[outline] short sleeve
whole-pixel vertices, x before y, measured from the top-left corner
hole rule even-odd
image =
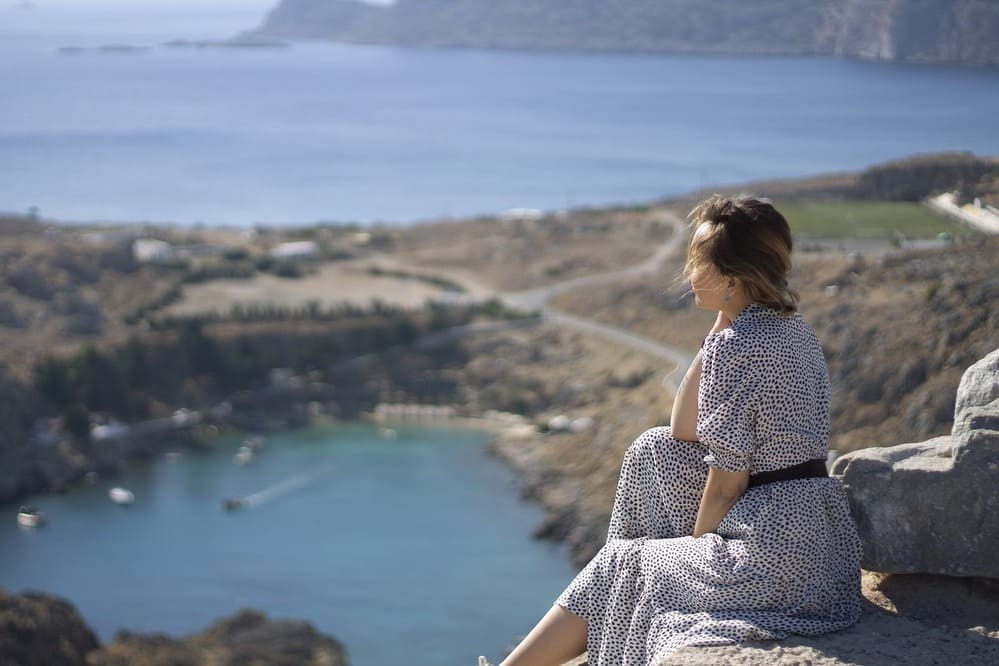
[[[710,451],[704,460],[709,465],[725,471],[734,472],[749,470],[755,448],[755,400],[759,383],[759,369],[752,364],[747,354],[741,352],[731,340],[719,337],[706,340],[702,354],[702,372],[698,394],[698,414],[696,430],[699,441]]]

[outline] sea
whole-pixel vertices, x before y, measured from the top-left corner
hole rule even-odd
[[[421,427],[397,427],[390,433],[369,425],[341,423],[268,436],[265,448],[245,467],[233,462],[242,437],[220,436],[209,451],[185,453],[130,467],[126,474],[57,494],[26,499],[47,513],[48,525],[28,530],[15,525],[16,507],[4,507],[0,524],[0,588],[9,593],[34,589],[70,600],[104,643],[120,629],[180,636],[205,630],[215,621],[245,607],[260,609],[273,619],[303,619],[345,644],[351,664],[366,666],[474,664],[481,653],[495,662],[545,613],[575,574],[566,547],[533,539],[530,532],[544,517],[537,504],[520,499],[520,486],[509,466],[484,451],[491,436],[480,431]],[[111,503],[107,490],[118,485],[134,493],[134,505],[122,506]],[[221,501],[233,497],[248,498],[250,504],[234,512],[222,511]]]
[[[282,48],[178,48],[163,45],[173,39],[224,38],[260,24],[264,9],[207,13],[185,3],[156,20],[63,8],[60,14],[39,1],[33,10],[9,3],[0,8],[0,212],[34,211],[47,219],[74,222],[148,222],[184,225],[299,225],[328,222],[401,224],[530,208],[548,211],[585,206],[638,204],[695,189],[851,170],[920,153],[958,150],[999,155],[999,70],[808,58],[561,53],[402,48],[309,42]],[[92,50],[108,43],[143,47],[134,51]],[[83,47],[68,54],[61,47]]]

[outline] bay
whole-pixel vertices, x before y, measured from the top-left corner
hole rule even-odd
[[[916,66],[827,59],[503,52],[297,43],[286,49],[176,49],[161,44],[180,35],[173,29],[112,32],[106,25],[101,32],[5,33],[0,41],[0,210],[22,212],[35,205],[44,217],[72,221],[147,221],[183,224],[304,224],[318,221],[403,222],[497,212],[517,206],[553,210],[576,206],[642,202],[703,187],[768,178],[795,177],[853,169],[917,153],[956,150],[999,155],[999,70]],[[96,46],[107,42],[150,46],[144,52],[59,54],[60,45]]]
[[[516,636],[526,634],[575,574],[565,548],[531,539],[530,532],[543,516],[538,506],[518,499],[516,482],[509,468],[483,451],[490,435],[477,431],[400,427],[396,439],[387,439],[374,427],[354,423],[272,435],[265,450],[246,468],[231,460],[241,438],[220,437],[213,452],[185,454],[177,460],[135,466],[123,477],[57,495],[30,498],[50,517],[48,526],[28,531],[15,526],[15,507],[7,507],[0,525],[0,587],[8,591],[39,590],[68,598],[105,642],[120,628],[180,635],[203,630],[214,620],[248,605],[265,611],[273,618],[304,618],[345,643],[352,663],[376,666],[474,663],[478,653],[499,657]],[[136,503],[128,508],[112,504],[105,493],[114,484],[134,491]],[[225,497],[257,496],[256,505],[231,513],[221,511],[219,501]]]

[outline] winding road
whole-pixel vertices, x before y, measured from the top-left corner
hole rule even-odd
[[[665,260],[679,249],[685,240],[683,221],[676,214],[668,213],[673,229],[671,236],[655,253],[642,262],[623,269],[584,276],[524,291],[496,294],[508,306],[521,309],[540,311],[543,320],[598,336],[666,360],[675,366],[663,381],[663,385],[675,393],[680,375],[675,369],[685,369],[691,362],[693,357],[683,350],[633,333],[627,330],[562,312],[547,305],[548,301],[555,296],[568,291],[610,283],[626,279],[654,273]]]
[[[624,329],[560,311],[549,306],[548,302],[555,296],[568,291],[601,285],[654,273],[666,259],[679,250],[685,241],[684,221],[673,213],[663,212],[674,229],[670,237],[649,257],[641,262],[622,269],[583,276],[531,289],[513,292],[500,292],[470,280],[468,276],[445,272],[438,274],[464,286],[476,299],[496,297],[509,307],[527,311],[538,311],[543,321],[600,337],[667,361],[672,365],[662,382],[663,386],[675,394],[678,387],[678,381],[682,374],[676,371],[686,369],[693,357],[684,350],[641,336]],[[431,346],[445,343],[465,335],[526,325],[524,320],[463,326],[434,334],[419,342],[424,346]],[[380,260],[394,267],[415,272],[426,272],[426,266],[410,266],[398,257],[384,256]]]

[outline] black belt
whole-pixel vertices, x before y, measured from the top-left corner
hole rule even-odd
[[[750,487],[781,481],[821,477],[828,477],[825,459],[812,459],[799,464],[775,470],[761,472],[750,475],[748,485]]]

